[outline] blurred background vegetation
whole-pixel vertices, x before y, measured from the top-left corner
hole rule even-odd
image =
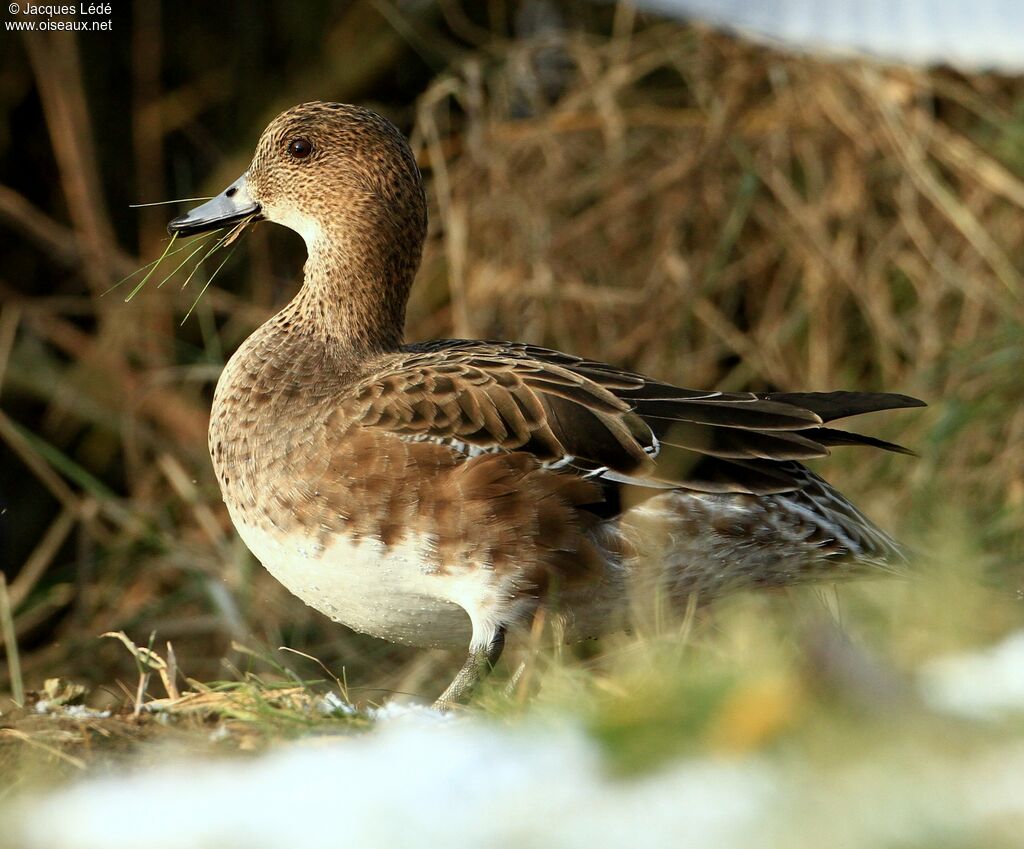
[[[173,641],[180,669],[199,681],[225,677],[224,660],[242,662],[231,644],[302,649],[348,677],[353,699],[381,701],[389,691],[434,693],[461,659],[362,638],[306,609],[257,565],[231,529],[207,457],[205,433],[213,385],[235,346],[291,296],[301,276],[304,249],[297,235],[270,225],[255,226],[182,325],[215,265],[201,268],[183,291],[188,266],[157,289],[163,270],[129,303],[114,283],[162,254],[166,221],[189,204],[133,208],[129,205],[215,194],[243,172],[264,124],[286,106],[312,99],[356,102],[380,110],[410,134],[428,185],[432,219],[426,254],[408,316],[408,339],[455,336],[519,339],[621,364],[686,386],[766,390],[889,389],[922,397],[931,408],[868,421],[870,432],[918,449],[919,460],[846,450],[819,467],[881,524],[918,548],[922,580],[958,574],[991,592],[968,604],[958,581],[939,583],[949,607],[928,606],[933,621],[958,619],[979,636],[1018,622],[1024,566],[1024,80],[798,57],[608,4],[543,0],[354,0],[350,2],[177,4],[138,0],[116,5],[111,33],[0,35],[0,554],[26,686],[60,674],[120,694],[112,682],[135,678],[133,659],[101,632],[124,630],[139,643]],[[906,585],[884,584],[908,622],[926,605]],[[10,669],[0,660],[0,693],[10,686]]]

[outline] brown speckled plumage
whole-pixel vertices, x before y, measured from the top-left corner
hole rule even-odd
[[[832,418],[920,404],[905,396],[863,393],[729,394],[687,390],[595,362],[521,344],[451,340],[403,346],[401,336],[407,297],[420,257],[426,226],[426,208],[420,176],[405,140],[390,123],[366,109],[314,102],[288,110],[266,128],[243,184],[252,209],[303,234],[309,251],[304,284],[292,302],[251,336],[234,355],[218,383],[210,429],[210,453],[233,519],[249,546],[299,597],[342,622],[389,639],[423,645],[452,645],[471,640],[471,659],[444,698],[460,698],[497,655],[506,630],[526,625],[539,605],[551,606],[573,636],[585,637],[621,626],[640,584],[681,603],[695,592],[704,600],[740,585],[784,585],[900,558],[895,544],[800,462],[827,455],[830,446],[856,444],[899,450],[898,446],[827,427]],[[184,230],[209,226],[185,216],[171,225]],[[309,155],[292,156],[295,139],[310,143]]]

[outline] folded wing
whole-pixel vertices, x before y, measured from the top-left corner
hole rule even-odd
[[[803,479],[798,462],[828,455],[831,445],[861,445],[910,454],[899,445],[825,426],[831,420],[882,410],[923,406],[920,400],[897,394],[845,392],[811,393],[721,393],[680,388],[607,365],[528,345],[451,340],[408,347],[385,368],[364,380],[347,403],[346,417],[364,427],[387,429],[400,438],[444,443],[468,452],[522,451],[553,467],[642,486],[712,492],[780,493],[799,489]]]

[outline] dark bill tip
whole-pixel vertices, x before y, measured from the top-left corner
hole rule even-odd
[[[220,194],[203,204],[172,220],[168,225],[168,233],[186,236],[194,235],[230,226],[250,216],[258,215],[261,207],[249,196],[245,174]]]

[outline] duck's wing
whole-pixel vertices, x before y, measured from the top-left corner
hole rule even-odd
[[[405,439],[445,443],[469,452],[526,451],[548,466],[635,485],[709,492],[781,493],[801,488],[801,478],[793,462],[827,456],[831,445],[866,445],[907,453],[901,446],[823,426],[833,419],[877,410],[922,406],[920,400],[900,395],[872,393],[725,393],[684,389],[611,366],[536,347],[518,344],[449,340],[407,347],[359,384],[346,402],[346,417],[364,427],[386,429]]]

